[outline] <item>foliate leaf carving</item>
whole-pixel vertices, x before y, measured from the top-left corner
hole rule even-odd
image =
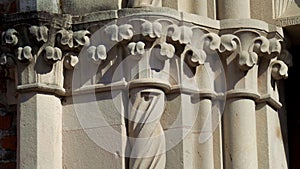
[[[174,24],[174,25],[169,26],[168,30],[168,34],[167,35],[172,38],[173,41],[179,41],[179,43],[184,44],[190,44],[192,40],[193,34],[192,28],[187,26],[178,26]]]
[[[288,67],[283,61],[279,60],[275,60],[271,62],[271,70],[272,76],[275,80],[279,80],[283,78],[286,79],[288,76]]]
[[[275,38],[273,38],[269,40],[270,44],[269,50],[269,54],[270,54],[272,58],[279,55],[281,51],[282,47],[281,48],[281,44],[279,40]]]
[[[102,61],[106,60],[107,57],[107,53],[106,48],[104,45],[100,45],[96,47],[94,46],[89,47],[87,50],[88,53],[90,58],[95,62],[100,64]]]
[[[23,47],[19,47],[18,50],[18,60],[21,61],[25,61],[25,62],[29,61],[33,59],[32,50],[33,49],[29,46],[25,46],[23,49]]]
[[[267,54],[265,55],[269,58],[273,58],[280,54],[281,49],[281,45],[279,41],[278,40],[274,38],[270,39],[266,39],[268,38],[261,36],[254,39],[253,42],[252,46],[250,46],[249,51],[252,51],[258,54]]]
[[[74,69],[74,68],[77,64],[79,61],[78,57],[68,53],[68,55],[67,53],[64,57],[64,64],[65,68],[66,68],[70,70]]]
[[[253,67],[257,62],[258,60],[258,55],[254,52],[245,51],[241,51],[238,55],[238,61],[240,69],[246,71]]]
[[[87,36],[90,35],[90,32],[86,30],[82,30],[74,32],[74,41],[79,45],[75,45],[75,47],[82,46],[88,46],[90,43],[90,38]]]
[[[262,56],[270,58],[270,59],[275,57],[278,56],[281,50],[281,45],[279,41],[275,38],[269,39],[263,36],[261,36],[254,38],[249,44],[249,41],[242,43],[240,38],[235,35],[230,34],[226,34],[221,36],[221,45],[219,51],[222,52],[228,51],[231,52],[236,52],[238,57],[238,63],[240,68],[245,71],[248,70],[254,66],[258,61],[258,56]]]
[[[43,41],[43,42],[47,42],[48,41],[48,37],[49,29],[45,26],[31,26],[29,29],[30,33],[34,35],[38,42]]]
[[[18,32],[14,29],[8,29],[8,30],[2,33],[2,38],[4,43],[6,44],[13,45],[17,45],[18,41],[18,37],[17,36]]]
[[[73,46],[73,31],[69,30],[67,30],[63,29],[59,31],[56,33],[61,35],[59,41],[60,39],[60,43],[63,45],[66,45],[70,48],[74,47]]]
[[[145,43],[141,41],[137,42],[136,44],[136,42],[132,42],[128,44],[128,46],[129,54],[134,55],[143,55],[145,52]]]
[[[121,25],[119,26],[115,24],[114,25],[108,26],[105,30],[105,31],[109,36],[111,41],[119,42],[125,40],[130,40],[133,36],[133,26],[128,24]]]
[[[188,46],[184,53],[185,59],[188,65],[192,67],[194,67],[204,64],[207,57],[207,56],[206,52],[202,49],[200,49],[190,46]]]
[[[44,50],[44,58],[47,62],[52,64],[62,59],[62,52],[59,48],[50,46],[47,46]]]
[[[90,33],[90,32],[86,30],[82,30],[74,32],[71,30],[67,30],[63,29],[59,31],[56,33],[60,35],[60,39],[59,40],[61,44],[69,47],[70,48],[76,47],[74,48],[76,48],[80,46],[88,46],[90,44],[90,40],[88,36]]]
[[[162,24],[156,21],[152,23],[148,21],[145,21],[142,25],[142,35],[145,36],[149,36],[151,38],[160,38],[162,33]]]
[[[221,36],[221,43],[220,50],[218,51],[222,52],[229,51],[231,52],[234,51],[238,49],[238,45],[240,44],[240,40],[237,36],[230,34],[226,34]]]
[[[160,55],[164,57],[162,59],[164,60],[173,58],[175,53],[175,47],[171,44],[165,43],[161,43],[163,44],[160,44],[161,49],[160,50]]]
[[[217,50],[219,49],[221,44],[221,40],[219,36],[217,34],[213,33],[208,33],[204,35],[203,38],[203,42],[207,42],[208,43],[207,46],[212,50]]]

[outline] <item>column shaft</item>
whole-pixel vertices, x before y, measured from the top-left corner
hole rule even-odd
[[[18,165],[19,169],[62,169],[62,108],[60,99],[54,96],[50,95],[41,94],[33,93],[27,93],[25,94],[20,94],[19,99],[19,111],[18,115],[19,119],[19,131],[18,140],[19,144],[18,151],[19,151],[18,158]]]
[[[258,169],[257,158],[256,128],[255,103],[253,100],[249,99],[238,98],[238,99],[233,98],[227,101],[227,103],[224,115],[224,145],[225,153],[224,151],[225,157],[225,168],[230,169]]]
[[[195,14],[202,15],[200,16],[205,16],[205,18],[208,14],[208,5],[207,0],[194,0],[194,10]]]
[[[199,166],[199,168],[204,169],[210,169],[214,168],[214,158],[213,141],[213,137],[212,118],[212,103],[210,99],[205,99],[200,100],[199,114],[200,112],[199,116],[201,117],[201,125],[200,134],[197,141],[200,160],[196,166]]]
[[[250,18],[250,0],[219,0],[218,3],[218,19],[233,19],[246,18]]]

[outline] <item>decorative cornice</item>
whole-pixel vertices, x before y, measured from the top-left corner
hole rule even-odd
[[[25,25],[25,31],[22,31],[23,34],[19,33],[16,29],[12,28],[7,30],[2,33],[2,44],[0,49],[2,57],[2,65],[4,65],[8,57],[14,57],[16,53],[16,59],[23,63],[28,63],[41,56],[45,59],[45,61],[51,65],[58,61],[62,60],[64,55],[70,50],[79,50],[83,46],[90,45],[89,37],[90,33],[86,30],[81,30],[73,32],[72,30],[67,30],[64,28],[59,29],[49,28],[44,25],[40,26],[31,26],[27,29]],[[27,40],[23,38],[31,37],[33,36],[36,42],[36,43],[31,41],[26,44]],[[55,41],[59,43],[53,43],[51,39],[56,39]],[[49,33],[52,29],[51,34]],[[67,46],[67,48],[63,47]]]
[[[150,57],[152,51],[156,50],[160,51],[154,54],[163,66],[176,55],[188,66],[192,69],[204,64],[212,52],[218,52],[221,58],[233,54],[236,56],[237,64],[241,71],[247,71],[258,65],[261,58],[270,60],[269,66],[273,77],[276,80],[287,77],[287,65],[291,65],[291,58],[287,51],[281,49],[281,43],[282,39],[281,34],[266,23],[258,22],[251,20],[248,21],[255,24],[252,28],[250,23],[246,23],[244,19],[236,25],[225,25],[232,21],[209,21],[214,23],[211,27],[208,25],[201,25],[196,18],[195,22],[187,22],[183,19],[174,15],[174,17],[160,13],[142,12],[139,14],[134,14],[130,19],[125,22],[115,22],[105,26],[100,39],[96,40],[90,39],[91,33],[87,30],[78,30],[72,29],[71,16],[65,16],[60,19],[56,19],[40,22],[35,25],[12,26],[1,33],[2,37],[0,51],[0,64],[4,65],[8,64],[8,59],[24,66],[35,63],[38,58],[43,58],[48,65],[52,66],[59,62],[63,62],[64,67],[68,70],[72,70],[77,64],[85,59],[92,61],[98,66],[102,64],[110,62],[112,58],[108,56],[113,47],[121,46],[127,55],[121,57],[132,56],[138,60],[144,57]],[[77,57],[82,50],[86,50],[86,56],[81,58]],[[100,43],[102,39],[107,43]],[[268,30],[270,26],[273,30]]]

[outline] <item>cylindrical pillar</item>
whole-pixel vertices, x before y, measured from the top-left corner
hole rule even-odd
[[[55,96],[51,95],[34,93],[23,93],[19,95],[18,115],[19,121],[18,144],[19,142],[18,151],[18,169],[62,169],[62,107],[60,99]]]
[[[250,0],[219,0],[218,3],[218,19],[233,19],[246,18],[250,18]]]
[[[193,4],[194,9],[194,13],[200,15],[200,16],[204,16],[207,17],[208,13],[208,5],[207,0],[194,0],[194,6]]]
[[[214,168],[214,162],[213,141],[213,137],[212,116],[212,103],[211,99],[207,98],[203,98],[205,99],[201,99],[200,104],[199,111],[200,115],[200,127],[201,125],[200,133],[198,139],[198,150],[197,150],[200,157],[198,162],[196,166],[199,166],[199,168],[204,169],[210,169]]]
[[[258,169],[257,153],[256,130],[255,102],[251,99],[245,98],[230,98],[227,103],[224,115],[224,130],[225,168],[230,169]]]

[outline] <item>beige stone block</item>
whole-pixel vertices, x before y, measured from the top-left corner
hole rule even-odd
[[[21,12],[38,11],[45,11],[53,13],[59,13],[60,11],[59,6],[60,8],[60,1],[58,0],[20,0],[18,1],[19,5],[19,11]]]
[[[27,94],[21,94],[19,97],[19,116],[20,122],[19,129],[20,133],[18,137],[19,137],[19,167],[22,169],[51,169],[55,168],[58,169],[62,169],[62,111],[60,99],[54,96],[50,95],[31,93]]]
[[[263,103],[258,105],[257,104],[256,113],[256,121],[257,131],[258,158],[259,169],[269,168],[280,169],[287,169],[288,167],[286,156],[286,152],[283,139],[282,132],[282,128],[280,124],[278,112],[268,105]]]
[[[122,137],[117,138],[107,137],[103,136],[103,131],[110,131],[112,128],[118,132],[122,132],[120,131],[123,130],[122,126],[113,126],[109,127],[103,127],[87,130],[63,131],[63,168],[74,169],[80,168],[85,169],[93,169],[106,168],[125,169],[125,162],[124,153],[121,146],[125,146],[126,141],[122,141]],[[97,134],[102,133],[97,136]],[[106,134],[111,134],[110,132]]]
[[[250,0],[224,0],[222,1],[218,1],[218,19],[229,19],[246,18],[250,18]]]
[[[88,0],[84,1],[78,0],[65,0],[61,2],[62,9],[62,13],[78,15],[83,15],[87,13],[89,13],[106,10],[115,10],[120,9],[122,5],[122,1],[120,0],[107,0],[103,1],[95,0]]]
[[[77,96],[70,97],[66,97],[63,108],[64,112],[63,119],[63,126],[64,130],[70,130],[85,129],[99,127],[105,127],[115,125],[121,125],[125,124],[125,111],[123,106],[124,104],[122,98],[123,92],[122,94],[120,90],[115,92],[108,92],[89,94]]]

